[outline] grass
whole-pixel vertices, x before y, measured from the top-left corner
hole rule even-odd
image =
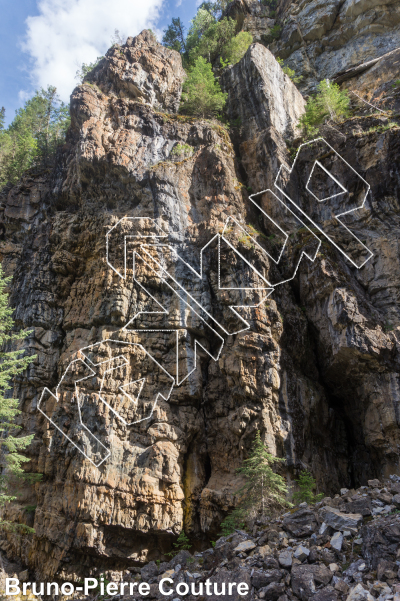
[[[399,124],[394,122],[390,122],[384,125],[380,125],[373,127],[369,128],[368,132],[367,133],[377,132],[381,133],[386,131],[395,127],[399,127]]]

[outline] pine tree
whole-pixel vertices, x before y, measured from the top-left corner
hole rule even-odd
[[[191,548],[193,546],[189,544],[189,539],[186,535],[184,531],[185,530],[182,530],[179,535],[177,541],[172,545],[176,548],[175,549],[166,555],[173,557],[179,553],[179,551],[183,550],[187,550]]]
[[[219,21],[214,20],[204,32],[200,38],[198,44],[193,48],[189,52],[190,63],[193,64],[200,55],[213,65],[219,62],[220,57],[223,57],[224,51],[227,46],[235,36],[237,24],[235,20],[229,18],[225,18]]]
[[[183,113],[194,115],[205,118],[217,115],[222,111],[225,105],[227,94],[222,92],[220,86],[213,73],[211,65],[203,57],[199,57],[190,71],[183,87],[182,102],[180,110]]]
[[[173,18],[171,23],[164,32],[164,35],[162,41],[163,45],[179,52],[182,53],[186,52],[185,28],[180,18]]]
[[[245,498],[245,503],[249,504],[253,509],[260,509],[263,516],[268,504],[272,502],[276,504],[283,505],[287,504],[286,498],[287,488],[285,481],[282,476],[274,472],[272,468],[275,464],[284,462],[285,460],[273,456],[262,441],[259,430],[257,430],[255,438],[249,458],[243,461],[243,464],[237,471],[245,477],[247,481],[241,490],[242,493]]]
[[[317,494],[313,493],[316,487],[316,482],[311,473],[306,470],[300,471],[299,478],[295,481],[299,487],[299,491],[295,492],[292,499],[296,502],[302,502],[313,503],[317,502],[323,498],[323,493]]]
[[[12,482],[17,478],[30,477],[31,482],[40,479],[40,475],[25,474],[22,465],[30,460],[23,453],[33,439],[33,435],[18,437],[17,433],[20,427],[15,424],[15,420],[20,413],[18,400],[11,395],[13,378],[24,371],[33,360],[35,356],[24,356],[25,350],[7,350],[15,343],[24,339],[30,333],[25,330],[17,332],[13,329],[15,325],[12,316],[12,310],[8,304],[8,296],[6,288],[11,278],[5,278],[0,263],[0,409],[0,507],[15,499],[11,492]],[[19,527],[0,520],[0,527]],[[25,526],[21,526],[24,531],[29,529]]]
[[[9,182],[13,184],[17,182],[25,171],[36,164],[46,164],[53,159],[58,145],[63,142],[70,122],[69,107],[59,100],[55,87],[49,86],[36,92],[34,96],[25,103],[24,107],[17,110],[15,118],[7,129],[0,129],[0,187]]]
[[[271,506],[279,506],[290,505],[286,499],[288,489],[283,477],[272,470],[274,465],[286,461],[272,455],[262,441],[259,430],[257,429],[250,455],[236,471],[245,477],[246,481],[243,487],[236,493],[239,498],[238,506],[224,520],[221,525],[222,532],[226,534],[233,532],[235,528],[242,527],[245,520],[252,512],[254,514],[260,512],[263,516]]]

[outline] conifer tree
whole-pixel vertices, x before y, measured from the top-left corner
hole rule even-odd
[[[315,494],[314,491],[316,487],[316,481],[313,477],[311,473],[306,470],[300,471],[299,478],[294,481],[298,484],[299,490],[294,493],[293,498],[294,502],[302,502],[313,503],[317,502],[323,498],[323,493]]]
[[[282,476],[274,472],[272,468],[275,464],[284,462],[285,460],[273,456],[262,441],[259,430],[257,430],[250,455],[247,459],[243,461],[243,465],[236,470],[246,478],[246,482],[241,491],[246,503],[253,509],[261,509],[261,514],[264,516],[268,503],[272,502],[281,505],[286,505],[287,486]]]
[[[246,482],[237,493],[239,500],[237,507],[225,519],[221,525],[222,533],[228,534],[238,527],[243,527],[246,517],[259,512],[264,516],[269,507],[274,506],[290,505],[286,499],[288,489],[284,478],[272,470],[274,465],[286,461],[272,455],[262,441],[259,430],[257,430],[249,457],[243,461],[242,466],[236,470],[245,477]]]
[[[186,52],[185,29],[183,23],[179,17],[177,18],[173,18],[171,23],[164,32],[164,35],[162,41],[163,45],[179,52],[182,53]]]
[[[188,538],[185,533],[183,529],[179,535],[177,541],[172,544],[175,548],[175,549],[166,555],[173,557],[179,553],[179,551],[183,550],[187,550],[191,548],[192,546],[189,542],[189,538]]]
[[[29,333],[26,329],[19,332],[14,331],[14,322],[12,318],[12,310],[8,304],[8,295],[6,289],[11,278],[5,278],[0,263],[0,507],[17,498],[11,494],[10,486],[13,479],[32,476],[30,481],[40,480],[40,475],[27,475],[23,469],[23,464],[30,460],[22,453],[33,440],[33,435],[18,437],[17,434],[20,427],[15,424],[15,420],[20,413],[18,400],[11,394],[13,378],[24,371],[33,360],[35,356],[25,356],[25,350],[8,350],[11,345],[26,338]],[[13,526],[5,521],[0,521],[0,526]],[[27,530],[27,526],[22,528]]]
[[[17,110],[15,118],[7,129],[0,129],[0,187],[9,182],[13,184],[17,182],[25,171],[34,165],[47,163],[53,159],[58,145],[64,141],[66,132],[70,122],[69,107],[60,101],[55,87],[49,86],[36,92],[34,96],[25,103],[24,107]]]
[[[220,86],[213,73],[211,65],[202,57],[198,57],[188,76],[183,86],[182,103],[180,108],[181,112],[205,118],[217,115],[222,111],[225,105],[227,94],[222,92]]]

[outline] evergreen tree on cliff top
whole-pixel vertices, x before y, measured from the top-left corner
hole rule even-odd
[[[203,57],[199,57],[196,61],[193,68],[189,72],[189,74],[183,86],[182,103],[180,108],[181,112],[192,115],[205,118],[218,115],[223,109],[225,105],[227,94],[222,92],[221,88],[213,73],[211,66]]]
[[[34,96],[26,102],[24,106],[16,111],[16,115],[9,127],[4,130],[4,109],[1,110],[0,123],[0,188],[8,182],[14,184],[19,180],[25,171],[35,165],[46,164],[53,160],[58,145],[64,142],[67,129],[70,122],[69,107],[60,101],[55,87],[49,86],[36,92]]]
[[[12,484],[16,479],[27,476],[23,469],[23,464],[30,460],[22,454],[32,440],[33,435],[21,437],[16,436],[20,427],[15,424],[15,420],[20,413],[18,400],[11,394],[13,378],[24,371],[33,360],[33,356],[24,356],[25,350],[9,350],[11,346],[25,338],[30,333],[25,330],[18,332],[14,331],[14,322],[12,318],[12,310],[8,304],[8,295],[6,289],[11,278],[5,278],[0,263],[0,466],[1,470],[0,477],[0,508],[17,497],[10,494]],[[4,520],[0,520],[0,526],[17,527]],[[40,475],[34,475],[32,480],[39,479]],[[23,530],[30,530],[25,526],[21,525]]]

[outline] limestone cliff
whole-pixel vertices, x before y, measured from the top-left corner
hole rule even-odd
[[[255,0],[235,0],[228,6],[227,15],[237,19],[240,27],[251,32],[255,38],[269,46],[274,55],[281,57],[289,67],[295,70],[297,76],[302,78],[299,84],[300,89],[307,93],[314,91],[317,83],[324,78],[334,79],[340,77],[343,73],[356,68],[362,71],[364,64],[372,65],[371,61],[376,61],[388,53],[400,47],[400,8],[398,2],[391,0],[302,0],[294,2],[283,0],[277,3],[277,10],[272,11]]]
[[[304,177],[315,160],[345,183],[351,199],[364,192],[359,177],[371,187],[365,206],[347,224],[373,256],[360,270],[326,241],[312,262],[300,254],[317,240],[316,233],[265,193],[254,204],[248,195],[272,188],[280,166],[293,164],[289,152],[304,105],[303,97],[264,45],[254,43],[240,63],[225,70],[221,81],[228,94],[227,112],[237,127],[230,131],[216,121],[197,120],[177,114],[184,75],[178,53],[163,48],[147,30],[122,46],[115,45],[71,97],[72,122],[66,145],[60,150],[55,171],[31,171],[18,185],[2,194],[1,217],[6,232],[0,243],[1,260],[7,273],[14,275],[10,296],[18,325],[33,329],[26,348],[37,356],[27,374],[14,387],[21,400],[23,431],[36,434],[30,449],[30,470],[45,474],[33,491],[28,486],[8,512],[12,519],[35,526],[34,537],[3,533],[1,544],[10,556],[18,556],[41,578],[80,578],[101,569],[120,570],[162,557],[182,527],[199,547],[218,531],[220,520],[233,505],[238,484],[235,471],[259,428],[273,453],[286,458],[288,479],[300,466],[312,469],[324,491],[364,483],[368,477],[399,473],[399,230],[398,175],[399,127],[385,128],[386,119],[373,116],[355,117],[323,135],[338,154],[318,144],[298,155],[296,188],[301,198],[307,198]],[[337,236],[335,216],[342,205],[331,180],[318,178],[314,185],[336,198],[330,203],[308,203],[307,212],[333,237]],[[167,389],[177,347],[183,383],[159,399],[149,419],[146,413],[156,391]],[[278,244],[268,214],[290,227],[283,262],[272,260]],[[117,383],[152,382],[152,387],[130,391],[139,400],[125,406]],[[139,281],[133,280],[133,263],[123,262],[125,238],[128,258],[147,247],[146,261],[138,262]],[[283,282],[266,301],[259,282]],[[200,252],[204,247],[204,277],[196,279],[187,264],[199,271]],[[142,237],[155,237],[159,227],[166,237],[149,248]],[[360,247],[347,239],[345,250],[355,258]],[[149,229],[138,235],[135,218],[145,219]],[[72,360],[75,366],[52,396]],[[231,304],[247,306],[234,316]],[[237,327],[241,317],[249,322],[249,329]],[[34,515],[24,507],[37,505]],[[87,374],[87,357],[94,369]],[[175,250],[186,262],[176,260]]]

